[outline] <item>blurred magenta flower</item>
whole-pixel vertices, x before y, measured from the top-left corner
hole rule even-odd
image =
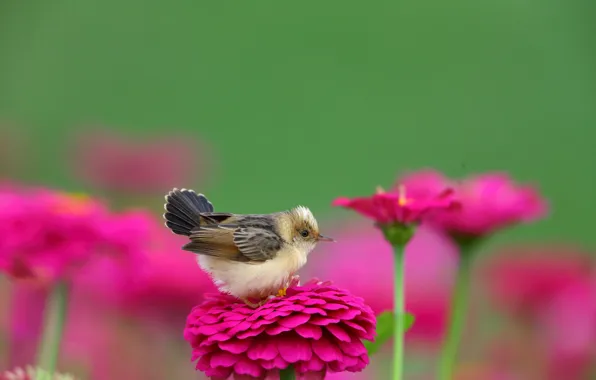
[[[10,298],[10,306],[8,316],[8,324],[4,326],[7,333],[8,363],[10,367],[22,367],[32,363],[35,358],[37,344],[42,331],[43,314],[48,293],[48,289],[44,286],[39,284],[32,283],[28,284],[19,284],[19,286],[12,286]]]
[[[110,243],[110,250],[106,250],[103,255],[95,255],[92,265],[86,265],[78,269],[71,278],[72,288],[70,292],[67,325],[64,332],[62,363],[68,368],[85,368],[93,379],[112,379],[121,377],[128,379],[145,379],[154,376],[164,378],[169,375],[163,365],[148,366],[145,362],[176,362],[180,357],[170,351],[185,342],[173,331],[181,328],[190,309],[202,301],[204,291],[217,291],[209,277],[198,269],[195,254],[179,254],[179,242],[152,216],[140,211],[113,214],[115,223],[100,227],[101,237]],[[11,318],[12,328],[9,332],[11,359],[11,367],[22,366],[35,360],[36,345],[41,333],[44,305],[48,291],[43,284],[24,284],[20,281],[15,284],[12,300]],[[144,260],[119,260],[120,253],[126,257],[126,252],[132,252],[131,256],[144,255]],[[138,345],[156,346],[151,352],[144,350],[143,354],[137,349]],[[128,361],[121,361],[122,356],[126,356]]]
[[[489,259],[484,266],[482,278],[486,281],[490,294],[501,304],[511,311],[527,314],[532,314],[540,310],[551,302],[558,292],[578,282],[582,282],[591,276],[590,255],[572,246],[558,245],[533,245],[506,247],[497,251],[493,258]]]
[[[432,221],[451,234],[471,236],[485,235],[512,224],[530,221],[541,218],[546,214],[547,208],[546,202],[534,187],[526,186],[520,186],[514,183],[506,173],[488,173],[458,181],[450,180],[437,171],[427,170],[406,175],[399,179],[398,184],[406,186],[412,197],[427,196],[447,187],[455,189],[455,199],[462,204],[460,208],[448,212],[436,213],[432,216]]]
[[[292,365],[300,378],[323,379],[327,372],[359,372],[369,364],[369,358],[361,339],[373,340],[375,333],[376,319],[371,309],[359,298],[330,284],[313,281],[307,284],[288,288],[286,296],[273,298],[255,311],[233,297],[222,294],[216,295],[194,308],[188,318],[184,334],[193,349],[192,361],[198,360],[196,368],[206,373],[208,377],[226,379],[233,374],[236,378],[243,376],[254,378],[279,378],[279,371]]]
[[[209,276],[198,267],[196,254],[179,253],[180,244],[176,237],[160,225],[154,236],[154,247],[136,281],[119,292],[117,301],[120,309],[132,315],[142,314],[147,321],[147,316],[151,316],[156,320],[167,323],[174,328],[178,328],[174,321],[184,323],[184,319],[191,308],[203,301],[205,292],[212,293],[218,291]]]
[[[0,192],[0,207],[3,211],[0,215],[0,269],[13,278],[48,283],[61,279],[70,279],[79,269],[96,256],[103,254],[123,263],[135,264],[144,255],[137,249],[149,242],[149,236],[134,234],[140,226],[130,226],[129,222],[137,222],[146,216],[111,214],[102,203],[86,196],[69,194],[45,189],[19,188]],[[123,233],[130,234],[124,238]]]
[[[437,210],[448,209],[454,206],[453,195],[453,191],[445,187],[434,193],[430,193],[423,197],[411,198],[407,196],[405,187],[401,187],[395,192],[386,192],[380,188],[376,193],[368,197],[347,198],[343,197],[338,198],[333,201],[332,205],[339,206],[352,209],[366,217],[374,220],[379,224],[391,224],[396,223],[407,224],[421,221],[422,217],[426,214]]]
[[[188,137],[159,136],[153,139],[128,138],[124,136],[103,131],[105,132],[90,132],[79,137],[76,142],[76,147],[72,161],[76,165],[75,170],[79,177],[91,186],[110,191],[140,193],[159,193],[167,189],[186,183],[190,183],[204,176],[210,154],[206,152],[207,146],[198,141],[194,141]]]
[[[112,309],[92,298],[88,297],[84,290],[74,286],[68,308],[68,323],[64,332],[64,338],[61,346],[62,354],[61,364],[65,368],[73,368],[72,372],[76,372],[74,368],[83,369],[84,377],[96,380],[108,380],[120,378],[133,380],[149,378],[151,374],[161,374],[161,366],[147,365],[153,359],[152,350],[145,349],[142,358],[137,347],[144,342],[135,341],[135,333],[140,334],[134,327],[124,323],[117,310]]]
[[[75,380],[75,378],[70,375],[54,373],[53,376],[45,370],[32,366],[28,366],[24,368],[18,368],[0,373],[0,380],[41,380],[39,379],[48,380]]]
[[[101,223],[105,212],[102,205],[92,199],[40,189],[19,189],[19,191],[0,192],[0,207],[4,211],[0,216],[0,268],[14,278],[34,278],[41,281],[52,281],[60,277],[69,276],[73,269],[85,263],[100,240],[95,226]]]
[[[393,308],[393,291],[391,286],[393,275],[392,261],[393,255],[391,246],[384,241],[381,231],[368,224],[357,224],[336,229],[333,233],[337,243],[319,248],[320,252],[309,257],[309,266],[302,271],[304,275],[328,278],[337,285],[363,297],[376,314]],[[406,310],[416,316],[416,321],[406,335],[406,339],[422,342],[436,342],[441,336],[445,326],[453,278],[457,265],[457,249],[448,237],[428,226],[422,224],[406,248],[405,263],[405,290]]]
[[[75,287],[86,293],[86,296],[101,297],[104,301],[118,299],[126,292],[137,285],[153,254],[158,241],[158,237],[162,232],[162,226],[152,214],[143,210],[131,210],[120,213],[114,213],[103,223],[97,226],[97,231],[100,242],[98,246],[98,254],[93,259],[93,265],[87,265],[79,269],[72,277]]]
[[[145,349],[142,357],[137,354],[138,350],[136,346],[143,343],[133,340],[135,332],[132,326],[124,324],[118,312],[99,299],[88,293],[88,288],[79,286],[76,281],[70,293],[67,312],[68,322],[65,327],[61,348],[61,357],[59,368],[69,368],[73,374],[89,374],[89,378],[100,380],[109,380],[121,377],[127,379],[145,379],[151,372],[155,373],[159,371],[158,367],[142,365],[152,353]],[[37,359],[37,346],[40,340],[43,324],[43,314],[49,289],[43,287],[20,283],[14,287],[10,312],[11,324],[8,331],[9,367],[23,367]],[[122,357],[126,357],[127,361],[121,361]]]
[[[596,348],[593,343],[596,339],[596,278],[590,254],[570,246],[558,245],[536,245],[502,250],[494,259],[488,261],[483,276],[493,297],[515,315],[519,324],[532,323],[531,337],[544,352],[541,361],[546,367],[547,379],[584,379],[596,354]]]
[[[43,189],[32,189],[16,186],[3,186],[0,192],[0,203],[5,211],[0,216],[0,268],[17,281],[13,284],[12,305],[10,317],[9,343],[11,355],[10,360],[12,365],[24,365],[32,362],[35,348],[41,334],[45,305],[50,288],[60,282],[77,285],[88,284],[99,294],[117,290],[115,283],[121,288],[131,279],[142,265],[147,248],[151,243],[151,222],[153,218],[149,214],[139,211],[111,214],[102,202],[84,196],[74,195]],[[99,269],[110,268],[100,274]]]
[[[548,349],[546,361],[548,365],[549,380],[562,379],[583,379],[587,377],[596,356],[596,302],[596,278],[580,280],[561,289],[553,298],[550,303],[538,317],[543,332],[544,344]]]

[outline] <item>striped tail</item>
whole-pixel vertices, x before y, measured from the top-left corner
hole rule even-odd
[[[213,212],[213,206],[203,194],[198,194],[192,190],[182,189],[180,190],[175,188],[165,196],[166,202],[164,206],[166,211],[163,216],[165,220],[165,225],[174,233],[179,235],[190,236],[192,230],[196,227],[200,226],[201,219],[200,214]]]

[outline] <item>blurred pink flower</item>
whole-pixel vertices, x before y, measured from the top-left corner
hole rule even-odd
[[[590,258],[589,254],[571,246],[557,245],[530,245],[515,247],[507,247],[496,252],[494,256],[485,263],[482,277],[486,282],[490,292],[496,300],[510,310],[523,313],[534,313],[549,304],[559,291],[580,281],[581,282],[590,276],[591,272]]]
[[[36,350],[42,330],[43,324],[43,313],[48,292],[47,288],[34,283],[30,284],[13,284],[10,299],[10,303],[9,324],[6,329],[7,335],[7,342],[9,350],[8,363],[10,367],[22,367],[34,362],[35,358]]]
[[[117,311],[88,294],[86,288],[82,288],[75,284],[71,290],[68,303],[67,320],[62,343],[59,368],[69,368],[73,374],[88,374],[90,379],[109,380],[120,377],[131,380],[147,379],[148,375],[158,373],[162,366],[148,366],[145,362],[152,353],[145,349],[142,356],[138,354],[138,346],[144,342],[134,341],[134,327],[122,323]],[[36,353],[43,326],[43,313],[48,292],[46,288],[18,283],[13,290],[12,308],[10,309],[11,325],[8,332],[9,356],[8,361],[10,367],[22,367],[37,360]],[[126,357],[127,361],[121,361],[122,357]]]
[[[92,186],[111,191],[141,193],[155,193],[196,180],[197,176],[202,177],[207,167],[207,161],[210,156],[205,145],[186,137],[161,136],[152,140],[141,140],[137,138],[127,138],[114,133],[102,132],[90,132],[78,138],[72,162],[76,165],[75,170],[79,177]]]
[[[148,248],[152,243],[151,229],[155,219],[145,212],[135,211],[111,214],[101,202],[82,196],[76,196],[44,189],[29,189],[15,185],[0,188],[0,203],[4,211],[0,216],[0,268],[8,273],[11,278],[16,279],[12,287],[12,304],[8,337],[11,356],[9,360],[13,366],[22,366],[35,360],[34,351],[40,335],[48,285],[58,280],[66,280],[74,284],[77,291],[81,286],[92,294],[117,293],[134,279],[142,266]],[[98,305],[103,304],[95,302],[86,306],[96,314]],[[68,323],[67,332],[78,323]],[[95,324],[93,332],[102,330]]]
[[[183,324],[189,310],[196,305],[203,301],[205,292],[210,293],[218,291],[212,281],[206,273],[201,270],[197,263],[197,255],[180,251],[180,244],[174,235],[165,230],[160,226],[153,234],[153,246],[151,251],[147,256],[145,264],[140,270],[134,280],[129,282],[116,293],[112,293],[108,298],[122,311],[132,316],[142,315],[144,321],[153,321],[168,325],[175,329],[179,328],[180,323]]]
[[[393,280],[393,248],[384,240],[382,232],[370,225],[359,224],[335,230],[333,236],[337,238],[337,243],[320,248],[309,257],[309,265],[302,271],[304,275],[328,278],[340,287],[344,288],[364,298],[366,303],[377,313],[393,309],[393,290],[391,285]],[[457,251],[450,239],[427,226],[423,225],[418,228],[416,233],[406,248],[405,263],[405,288],[406,310],[415,315],[416,320],[413,326],[406,334],[406,339],[435,342],[441,337],[446,320],[454,274],[457,264]]]
[[[278,378],[280,370],[292,365],[301,379],[323,379],[327,372],[360,372],[369,364],[369,358],[361,339],[373,340],[375,333],[376,320],[372,311],[361,299],[329,283],[311,282],[301,286],[289,287],[285,297],[275,297],[259,308],[253,310],[233,297],[219,293],[193,309],[188,318],[184,336],[193,348],[192,361],[198,360],[196,367],[210,377],[225,379],[232,375],[256,378]]]
[[[87,265],[79,269],[73,276],[72,280],[76,287],[87,293],[87,296],[100,297],[105,301],[121,297],[123,293],[136,286],[146,268],[159,240],[157,236],[162,233],[162,226],[153,215],[143,210],[132,210],[121,213],[112,214],[110,218],[103,223],[97,226],[98,237],[100,241],[98,248],[102,254],[93,257],[93,265]]]
[[[85,196],[68,194],[44,189],[19,188],[15,190],[0,191],[0,207],[3,211],[0,215],[0,269],[13,278],[49,283],[59,279],[69,279],[90,260],[101,254],[107,255],[113,259],[135,265],[144,255],[139,252],[139,247],[149,243],[149,236],[135,236],[128,225],[131,215],[111,214],[102,203]],[[131,232],[126,244],[118,231]],[[138,215],[134,221],[138,222]]]
[[[447,187],[455,189],[455,199],[461,203],[461,208],[447,212],[435,213],[432,218],[433,222],[451,234],[476,236],[488,234],[512,224],[531,221],[542,217],[546,214],[547,208],[546,202],[534,187],[526,186],[517,186],[506,173],[490,173],[468,178],[462,181],[454,181],[447,178],[438,172],[430,170],[426,170],[402,176],[398,183],[407,187],[412,197],[423,196]]]
[[[91,298],[87,297],[85,290],[74,287],[71,296],[68,309],[68,322],[65,330],[61,348],[61,362],[65,368],[80,368],[87,378],[99,380],[109,380],[117,378],[136,380],[149,378],[150,373],[159,373],[161,366],[153,366],[145,363],[151,356],[149,350],[145,349],[143,357],[137,354],[139,342],[134,341],[134,327],[123,324],[117,312]]]
[[[548,348],[547,361],[549,368],[549,379],[581,379],[586,378],[596,355],[596,302],[596,282],[594,277],[583,281],[579,281],[561,289],[555,296],[550,303],[538,317],[543,330],[544,345]]]
[[[346,198],[342,197],[338,198],[333,201],[332,205],[339,206],[352,209],[366,217],[374,220],[380,224],[386,224],[399,223],[406,224],[420,222],[424,215],[437,210],[443,210],[452,208],[455,204],[453,200],[453,192],[445,187],[435,192],[429,192],[426,197],[411,198],[407,196],[405,188],[401,188],[395,192],[386,192],[380,189],[376,193],[369,197]]]
[[[183,347],[184,342],[179,331],[191,309],[203,300],[205,291],[212,292],[217,291],[211,279],[198,267],[195,254],[181,252],[179,241],[152,218],[144,218],[140,211],[122,214],[122,225],[116,224],[104,231],[108,237],[112,235],[121,236],[119,248],[134,249],[126,245],[142,238],[149,244],[142,265],[128,266],[119,264],[107,256],[95,259],[93,264],[79,270],[73,280],[72,305],[68,315],[69,323],[65,333],[64,352],[69,364],[75,363],[86,368],[93,379],[112,379],[116,376],[128,379],[165,378],[172,375],[171,365],[175,367],[180,364],[180,359],[174,350]],[[139,350],[138,346],[151,346],[152,350]],[[119,360],[125,355],[128,361]]]
[[[18,189],[20,191],[0,193],[0,208],[4,209],[0,217],[0,269],[17,278],[32,278],[51,281],[64,276],[68,277],[73,269],[80,266],[86,262],[99,240],[95,225],[101,223],[105,211],[101,205],[93,200],[45,190]]]
[[[518,318],[518,322],[532,324],[531,337],[537,346],[544,350],[541,362],[547,366],[548,379],[584,379],[596,354],[596,348],[593,343],[596,339],[596,279],[590,254],[569,246],[559,245],[537,246],[504,249],[487,262],[483,277],[488,281],[487,285],[492,295]]]

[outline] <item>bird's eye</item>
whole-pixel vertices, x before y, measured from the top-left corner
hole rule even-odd
[[[300,233],[301,236],[306,238],[307,237],[309,236],[309,231],[307,230],[301,230]]]

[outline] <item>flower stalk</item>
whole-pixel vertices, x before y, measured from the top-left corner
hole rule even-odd
[[[394,337],[393,370],[393,380],[401,380],[403,369],[404,343],[405,312],[404,307],[404,266],[405,262],[404,257],[404,246],[394,245],[394,263],[395,267],[394,282]]]
[[[38,367],[46,370],[50,374],[54,374],[57,364],[63,332],[65,324],[67,306],[68,292],[68,285],[64,282],[58,282],[52,291],[48,300],[48,307],[46,308],[45,315],[44,329],[41,342],[39,347],[38,360]]]
[[[404,266],[405,262],[405,247],[414,235],[416,229],[414,224],[395,223],[388,225],[379,225],[383,232],[386,240],[392,245],[394,252],[394,330],[393,374],[393,380],[401,380],[403,371],[404,342],[405,324],[405,298],[404,294],[405,274]]]
[[[291,365],[285,369],[280,371],[280,380],[295,380],[296,378],[295,370],[293,366]]]
[[[461,249],[460,261],[456,277],[456,281],[451,303],[451,308],[447,330],[442,347],[438,370],[438,380],[449,380],[453,377],[453,372],[457,359],[458,348],[465,323],[465,319],[468,308],[469,289],[471,272],[471,266],[473,259],[469,246],[460,245]]]

